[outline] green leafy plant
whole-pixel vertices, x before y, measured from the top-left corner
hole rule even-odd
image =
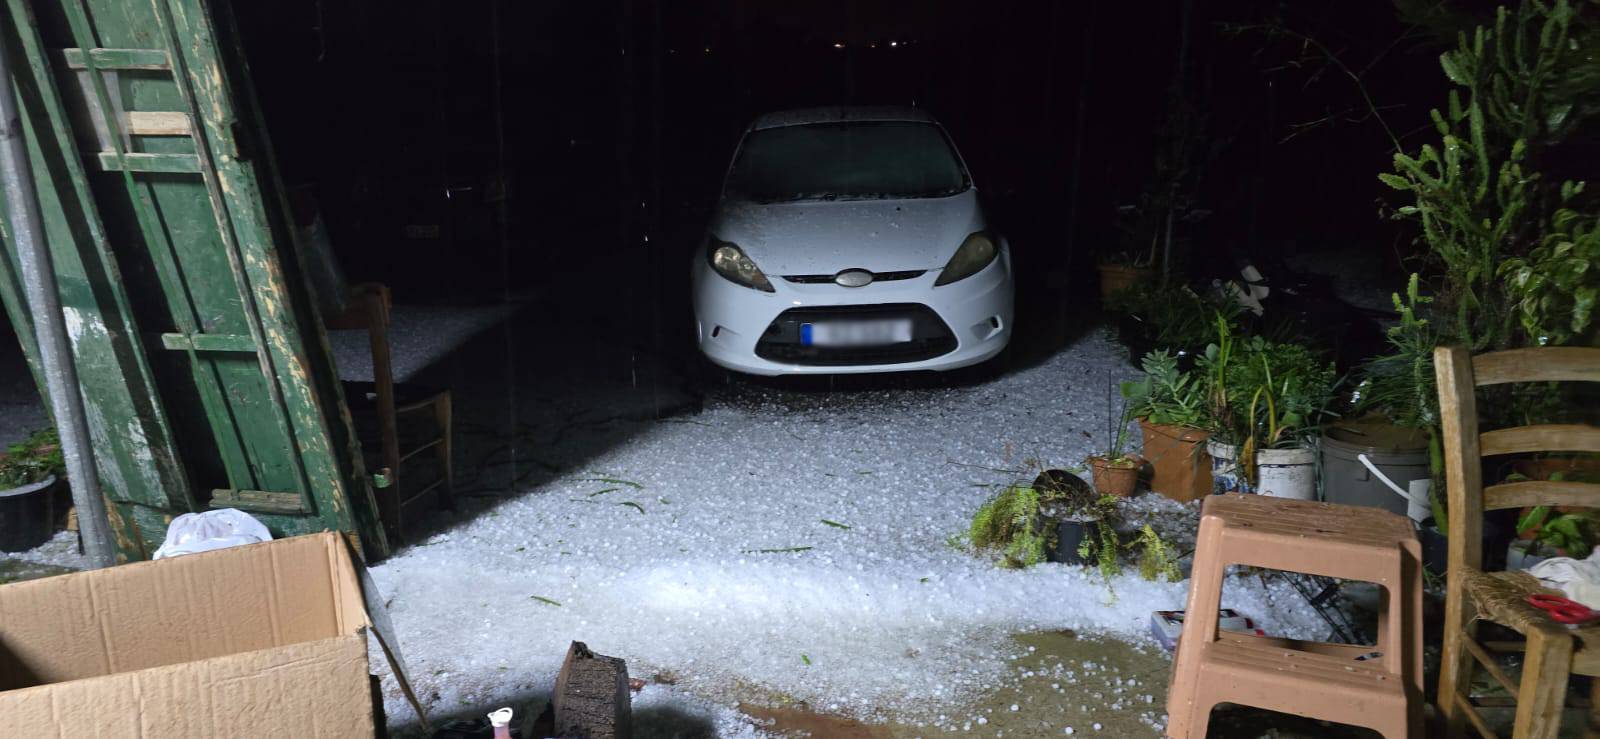
[[[1432,354],[1439,341],[1438,334],[1428,319],[1419,314],[1433,299],[1420,293],[1420,276],[1414,273],[1409,279],[1405,295],[1395,294],[1391,296],[1400,321],[1385,332],[1390,353],[1369,360],[1359,370],[1360,381],[1356,387],[1353,408],[1360,414],[1379,414],[1391,423],[1404,427],[1432,429],[1439,421],[1438,403]]]
[[[1594,214],[1586,214],[1563,206],[1552,215],[1549,226],[1540,243],[1525,256],[1514,256],[1502,263],[1497,271],[1513,303],[1514,311],[1531,343],[1558,345],[1568,344],[1591,333],[1597,298],[1600,294],[1600,221]],[[1567,182],[1562,185],[1560,198],[1563,205],[1575,202],[1585,186],[1583,182]]]
[[[1197,293],[1186,286],[1177,287],[1163,286],[1153,281],[1146,281],[1114,294],[1107,303],[1107,309],[1122,316],[1119,327],[1123,340],[1131,346],[1142,346],[1184,353],[1199,353],[1214,336],[1212,317],[1221,314],[1230,324],[1237,325],[1244,308],[1238,301],[1216,292]]]
[[[1181,579],[1177,552],[1148,525],[1143,526],[1137,536],[1124,543],[1118,529],[1123,525],[1122,499],[1112,496],[1098,496],[1081,480],[1072,485],[1052,484],[1051,479],[1043,475],[1032,485],[1011,484],[985,502],[976,513],[969,527],[968,540],[976,549],[999,551],[999,565],[1006,568],[1025,568],[1044,561],[1048,551],[1058,545],[1057,528],[1062,521],[1074,521],[1085,527],[1085,534],[1077,549],[1078,556],[1093,566],[1107,581],[1123,573],[1122,556],[1129,555],[1138,558],[1140,575],[1149,580],[1165,577],[1172,581]]]
[[[1396,209],[1394,216],[1419,222],[1430,259],[1442,269],[1444,284],[1440,297],[1451,338],[1475,351],[1530,344],[1560,343],[1587,332],[1600,277],[1583,260],[1595,252],[1595,211],[1581,202],[1582,182],[1547,183],[1541,170],[1550,151],[1578,130],[1582,121],[1597,112],[1595,89],[1600,80],[1600,59],[1593,48],[1600,36],[1579,14],[1588,3],[1523,1],[1515,10],[1501,6],[1492,26],[1479,26],[1439,59],[1444,73],[1459,89],[1450,91],[1445,112],[1431,111],[1440,142],[1395,155],[1393,171],[1379,178],[1410,200]]]
[[[1142,362],[1144,378],[1121,384],[1121,392],[1128,405],[1128,411],[1134,418],[1142,418],[1152,424],[1199,427],[1205,423],[1206,417],[1204,381],[1200,376],[1180,370],[1177,357],[1165,350],[1158,350],[1145,355]]]
[[[1040,509],[1041,495],[1035,487],[1022,485],[1009,485],[980,507],[969,526],[969,538],[973,546],[980,549],[999,549],[1002,556],[1001,565],[1010,568],[1024,568],[1044,561],[1046,549],[1056,532]]]
[[[1600,523],[1593,512],[1587,511],[1559,513],[1547,506],[1536,506],[1525,511],[1518,519],[1516,529],[1519,536],[1533,532],[1533,539],[1539,547],[1579,559],[1585,559],[1593,552],[1596,534],[1600,532]]]
[[[1182,573],[1178,563],[1179,555],[1171,545],[1161,538],[1149,524],[1144,524],[1139,535],[1129,546],[1137,551],[1140,575],[1144,580],[1153,581],[1163,577],[1169,582],[1178,582],[1182,580]]]
[[[64,476],[64,464],[60,443],[54,429],[46,429],[34,433],[23,441],[9,446],[5,455],[0,456],[0,489],[10,489],[43,481],[52,475]]]
[[[1124,399],[1119,408],[1115,400],[1115,386],[1108,385],[1107,410],[1107,443],[1103,451],[1090,456],[1087,460],[1091,463],[1103,459],[1106,466],[1125,469],[1138,466],[1141,461],[1136,454],[1128,451],[1128,427],[1133,418],[1128,400]]]

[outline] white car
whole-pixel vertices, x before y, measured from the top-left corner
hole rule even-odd
[[[722,197],[692,263],[692,291],[699,349],[716,365],[740,372],[763,375],[949,370],[981,363],[1001,352],[1010,339],[1013,310],[1013,278],[1008,244],[989,228],[967,169],[943,128],[930,116],[915,108],[837,107],[788,111],[761,116],[745,131],[724,181]]]

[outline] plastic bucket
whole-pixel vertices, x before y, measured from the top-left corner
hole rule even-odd
[[[1152,491],[1181,502],[1188,502],[1205,496],[1212,491],[1211,460],[1203,445],[1209,432],[1189,427],[1153,424],[1141,418],[1140,422],[1143,438],[1143,456],[1151,465],[1154,471],[1149,484]]]
[[[1427,436],[1423,431],[1374,422],[1339,423],[1325,431],[1320,442],[1325,501],[1332,503],[1384,508],[1400,515],[1408,515],[1408,502],[1369,470],[1359,459],[1363,455],[1388,478],[1404,490],[1412,481],[1431,479]]]
[[[1239,448],[1235,445],[1208,440],[1205,447],[1211,461],[1212,493],[1217,494],[1235,492],[1249,493],[1254,491],[1238,467]]]
[[[1315,499],[1315,475],[1316,453],[1311,448],[1299,447],[1283,449],[1265,449],[1256,451],[1257,493],[1268,496],[1304,500]]]
[[[28,550],[38,546],[49,539],[54,530],[54,490],[56,478],[51,476],[39,482],[7,490],[0,490],[0,551],[15,552]]]

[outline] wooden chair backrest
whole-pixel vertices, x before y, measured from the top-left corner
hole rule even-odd
[[[328,329],[364,329],[368,334],[372,358],[375,401],[382,439],[384,461],[392,473],[398,467],[400,454],[398,445],[394,382],[392,370],[392,356],[388,333],[391,322],[392,297],[388,286],[378,283],[363,283],[351,286],[349,299],[345,312],[325,320]]]
[[[1482,457],[1533,452],[1600,452],[1600,427],[1583,424],[1543,424],[1480,432],[1477,412],[1476,387],[1525,382],[1600,382],[1600,348],[1558,347],[1520,349],[1473,355],[1462,347],[1438,347],[1434,354],[1439,396],[1448,503],[1449,571],[1451,582],[1468,568],[1482,568],[1482,519],[1484,511],[1540,505],[1562,505],[1600,508],[1600,484],[1552,481],[1528,481],[1504,483],[1483,487]]]

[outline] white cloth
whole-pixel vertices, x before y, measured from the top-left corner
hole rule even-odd
[[[184,514],[174,518],[169,527],[163,544],[153,555],[154,559],[214,550],[272,540],[272,535],[264,525],[243,511],[229,508],[196,513]]]
[[[1562,591],[1568,598],[1592,609],[1600,610],[1600,547],[1586,559],[1580,560],[1568,557],[1558,557],[1543,560],[1526,571],[1540,580],[1542,584]]]

